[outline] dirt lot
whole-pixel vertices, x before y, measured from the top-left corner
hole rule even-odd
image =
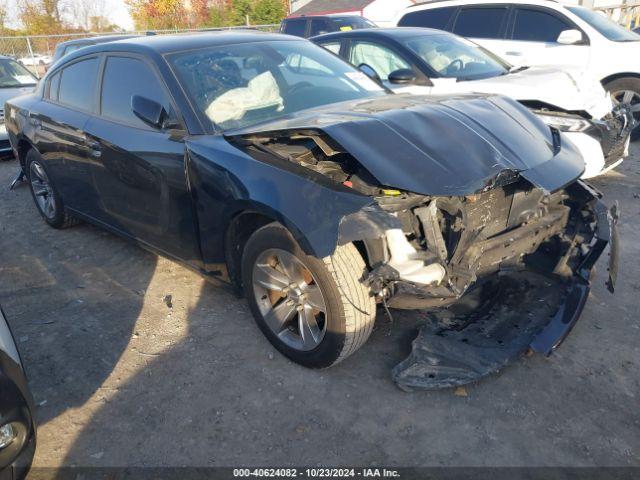
[[[600,263],[592,295],[582,318],[562,348],[552,358],[530,357],[468,389],[465,397],[451,391],[403,393],[390,380],[390,368],[406,356],[422,314],[395,314],[393,325],[381,310],[378,325],[368,344],[348,361],[328,371],[308,371],[284,359],[270,346],[254,324],[245,302],[170,260],[160,258],[92,226],[83,225],[64,231],[51,230],[40,220],[26,187],[10,192],[7,187],[18,166],[13,161],[0,164],[0,299],[18,340],[38,407],[39,435],[35,466],[115,466],[356,465],[439,466],[446,465],[547,466],[640,465],[640,318],[637,311],[640,286],[640,146],[634,146],[634,156],[615,172],[593,182],[612,201],[619,200],[623,214],[620,226],[622,254],[618,291],[613,297],[604,288],[606,267]],[[173,307],[169,308],[162,298],[171,294]]]

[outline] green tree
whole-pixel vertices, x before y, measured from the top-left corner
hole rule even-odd
[[[285,6],[283,0],[257,0],[253,7],[253,12],[251,18],[251,22],[254,24],[263,25],[280,23],[286,15]]]
[[[253,10],[253,2],[250,0],[233,0],[231,3],[231,14],[230,19],[232,23],[230,25],[245,25],[247,21],[247,17],[249,17],[251,23],[251,18]]]
[[[18,16],[27,34],[51,34],[64,33],[68,29],[61,17],[61,0],[21,0],[18,5]]]

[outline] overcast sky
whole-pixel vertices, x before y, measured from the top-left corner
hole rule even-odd
[[[133,22],[126,8],[123,0],[105,0],[105,9],[110,20],[116,24],[127,30],[133,29]],[[10,26],[14,27],[18,26],[17,17],[17,0],[3,0],[7,7]],[[95,0],[80,0],[86,2],[91,2]]]

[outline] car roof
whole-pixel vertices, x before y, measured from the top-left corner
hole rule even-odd
[[[493,4],[522,4],[548,6],[552,6],[559,7],[564,6],[556,0],[429,0],[409,6],[398,14],[402,15],[412,11],[417,11],[429,8],[436,8],[440,6],[445,6],[449,5],[454,6]]]
[[[333,32],[316,36],[311,38],[312,41],[323,40],[328,40],[332,38],[340,38],[347,37],[351,38],[361,36],[375,36],[394,40],[399,39],[410,38],[418,36],[443,35],[452,35],[448,32],[430,28],[408,27],[396,27],[392,28],[382,28],[360,29],[353,30],[342,32]]]
[[[127,39],[131,38],[135,38],[140,35],[130,34],[132,35],[107,35],[91,37],[84,37],[65,41],[58,44],[58,47],[65,47],[70,45],[83,44],[96,44]]]
[[[222,31],[195,33],[146,36],[139,36],[88,47],[78,51],[82,54],[110,51],[153,52],[162,55],[174,52],[185,51],[230,44],[278,41],[305,41],[301,38],[280,34],[266,33],[249,29],[234,31]]]
[[[333,19],[338,18],[365,18],[361,16],[356,14],[318,14],[320,15],[310,14],[297,15],[293,15],[288,17],[283,20],[299,19],[314,18],[329,18]]]

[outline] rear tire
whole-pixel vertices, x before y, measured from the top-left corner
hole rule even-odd
[[[68,213],[65,208],[62,199],[47,173],[40,155],[35,149],[30,149],[26,156],[25,165],[25,171],[28,179],[33,200],[39,212],[47,224],[54,228],[59,229],[67,228],[78,224],[79,220]]]
[[[247,242],[242,259],[242,277],[244,290],[252,312],[259,327],[276,349],[293,361],[308,368],[326,368],[341,362],[360,348],[368,339],[375,323],[376,303],[368,288],[361,280],[366,270],[364,260],[353,244],[339,246],[332,255],[321,259],[305,254],[287,230],[279,223],[272,223],[256,231]],[[315,334],[309,346],[305,340],[303,323],[308,307],[306,297],[309,302]],[[283,314],[278,313],[278,320],[274,329],[274,314],[277,310]],[[293,275],[280,274],[295,271]],[[274,288],[264,288],[265,283]]]
[[[614,103],[624,101],[640,108],[640,78],[627,77],[611,81],[605,84],[604,87],[611,95],[614,101]],[[634,141],[640,140],[640,127],[632,131],[631,140]],[[638,112],[634,112],[634,118],[640,123],[640,110]]]

